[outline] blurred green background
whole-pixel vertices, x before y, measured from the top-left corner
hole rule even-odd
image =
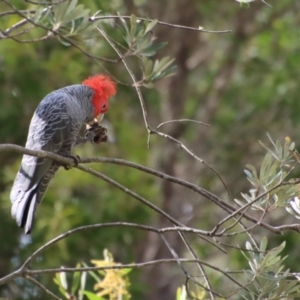
[[[94,12],[101,10],[101,14],[135,15],[167,22],[211,30],[233,30],[225,34],[204,33],[158,25],[152,30],[158,42],[167,41],[168,45],[158,53],[158,58],[167,55],[176,58],[177,72],[176,76],[158,81],[153,89],[142,89],[150,123],[154,127],[162,122],[174,119],[191,118],[211,124],[210,128],[191,123],[166,124],[162,129],[184,143],[220,173],[234,198],[250,188],[242,170],[248,162],[259,167],[264,151],[257,140],[267,141],[267,132],[275,139],[284,140],[286,135],[298,143],[300,104],[299,98],[300,26],[300,2],[290,0],[280,1],[268,0],[272,8],[259,1],[253,2],[247,10],[234,1],[166,0],[162,1],[128,0],[109,0],[97,1],[85,0],[83,4]],[[160,137],[152,136],[150,149],[147,149],[147,136],[137,95],[134,88],[130,87],[131,80],[122,63],[95,62],[74,48],[65,46],[54,40],[21,44],[9,39],[1,39],[0,47],[0,143],[25,144],[29,122],[36,107],[45,95],[55,89],[80,82],[91,74],[109,72],[118,82],[118,93],[111,102],[105,123],[109,130],[110,142],[99,146],[83,145],[74,152],[83,157],[116,157],[136,162],[200,185],[226,200],[226,191],[218,178],[209,169],[198,163],[176,145]],[[11,217],[9,193],[21,159],[18,153],[0,152],[0,278],[14,270],[36,249],[51,238],[74,227],[96,223],[123,221],[162,227],[170,224],[145,206],[104,182],[76,169],[59,171],[37,211],[34,230],[30,237],[24,236]],[[172,257],[158,235],[128,228],[106,228],[78,233],[53,246],[37,259],[33,266],[37,269],[64,266],[75,266],[76,262],[102,258],[103,249],[108,248],[118,262],[127,263]],[[225,213],[206,200],[186,189],[135,170],[110,164],[95,164],[91,166],[156,204],[181,222],[202,229],[211,229]],[[176,264],[156,266],[132,271],[130,275],[132,299],[175,299],[176,288],[184,283],[185,276]],[[239,252],[233,250],[226,256],[194,236],[189,238],[202,259],[224,267],[240,268],[247,264]],[[288,242],[284,253],[289,255],[286,265],[294,270],[299,269],[298,234],[287,233],[279,237],[260,229],[255,232],[257,239],[268,234],[272,246],[278,245],[283,239]],[[25,280],[18,280],[0,288],[0,296],[10,299],[49,299]],[[117,56],[99,34],[95,32],[95,41],[88,49],[92,54],[117,60]],[[296,220],[282,209],[271,214],[267,221],[273,224],[288,224]],[[185,258],[185,248],[178,236],[169,234],[170,244]],[[105,26],[108,34],[122,44],[119,27],[112,22]],[[0,28],[4,30],[20,20],[18,16],[0,17]],[[37,277],[40,281],[56,292],[52,278],[53,274]],[[129,64],[138,78],[141,74],[139,62],[129,58]],[[226,242],[244,245],[243,238],[235,237]],[[21,1],[11,1],[20,8],[29,7]],[[222,278],[216,276],[215,281],[222,285]],[[0,3],[0,11],[7,9],[4,3]]]

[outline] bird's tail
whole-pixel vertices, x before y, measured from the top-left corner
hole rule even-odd
[[[34,185],[31,189],[27,191],[23,191],[20,189],[15,192],[17,193],[12,192],[10,196],[13,202],[11,212],[13,217],[21,228],[24,228],[25,234],[30,234],[33,223],[36,207],[40,201],[39,200],[39,196],[38,189],[39,185]]]
[[[56,164],[52,164],[46,173],[41,179],[41,180],[33,184],[28,190],[24,189],[24,179],[26,176],[24,172],[20,171],[18,173],[11,191],[10,198],[12,203],[12,207],[11,212],[13,217],[16,221],[19,227],[24,228],[25,234],[29,234],[32,228],[35,212],[38,205],[42,200],[45,194],[50,182],[54,176],[59,167],[60,166]]]

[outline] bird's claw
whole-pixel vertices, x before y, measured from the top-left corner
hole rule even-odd
[[[92,125],[88,125],[85,131],[85,136],[87,140],[94,144],[99,144],[102,142],[107,142],[108,139],[106,133],[107,133],[107,129],[106,128],[101,126],[97,123],[93,123]]]
[[[66,155],[66,157],[71,158],[74,160],[74,165],[75,167],[79,164],[80,160],[80,156],[76,155]],[[70,165],[66,165],[64,166],[65,170],[70,170],[73,166]]]

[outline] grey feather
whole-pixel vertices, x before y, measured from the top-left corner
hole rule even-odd
[[[93,90],[83,85],[73,85],[53,92],[47,95],[41,102],[37,108],[32,118],[30,125],[26,144],[26,148],[34,150],[43,150],[53,152],[62,155],[70,155],[72,150],[75,145],[80,130],[84,123],[90,122],[93,118],[94,109],[92,103]],[[12,204],[12,215],[16,220],[17,224],[24,229],[25,233],[30,233],[32,227],[34,216],[37,206],[42,200],[51,180],[60,166],[48,158],[39,158],[27,155],[23,155],[21,166],[16,176],[11,192],[10,197]]]

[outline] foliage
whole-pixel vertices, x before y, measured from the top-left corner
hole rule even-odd
[[[200,300],[205,299],[206,295],[205,290],[198,291],[197,293],[193,292],[189,292],[189,295],[188,295],[187,291],[186,286],[182,286],[177,289],[176,298],[176,300],[187,300],[195,298]],[[191,297],[189,297],[190,294]]]
[[[122,300],[130,299],[130,294],[128,290],[129,282],[127,275],[132,269],[125,268],[123,269],[108,269],[98,270],[97,272],[91,271],[85,272],[74,272],[71,286],[69,287],[67,279],[67,274],[63,271],[55,275],[54,281],[58,287],[62,295],[67,299],[77,300],[82,300],[85,295],[88,300],[103,300],[107,299],[112,300],[124,299]],[[106,248],[103,253],[104,255],[104,260],[92,260],[92,263],[97,267],[103,267],[120,266],[120,264],[115,263],[112,254]],[[87,273],[97,282],[94,286],[95,292],[91,292],[85,289],[88,278]],[[88,266],[84,263],[78,263],[75,268],[79,268],[82,266]]]
[[[0,1],[0,84],[1,88],[0,135],[1,143],[12,143],[24,145],[30,118],[39,101],[49,92],[60,87],[80,82],[92,73],[105,72],[112,74],[118,83],[118,94],[112,102],[105,126],[109,127],[110,143],[97,148],[87,145],[75,151],[82,157],[104,156],[120,158],[138,163],[182,179],[213,193],[227,205],[235,205],[231,198],[237,198],[238,210],[257,219],[256,225],[244,219],[245,228],[241,228],[238,215],[221,224],[215,236],[206,241],[189,232],[188,238],[198,257],[202,260],[218,267],[224,274],[205,266],[211,284],[220,293],[238,292],[237,300],[242,295],[241,289],[225,276],[238,271],[235,278],[245,285],[250,282],[248,291],[242,293],[248,299],[261,295],[292,297],[298,292],[295,280],[298,269],[298,230],[292,226],[300,215],[298,183],[299,172],[296,149],[299,145],[299,95],[298,79],[299,42],[297,4],[291,0],[272,2],[272,8],[258,0],[241,6],[234,0],[230,4],[213,1],[205,3],[193,0],[187,5],[184,0],[148,1],[66,1],[54,6],[33,4],[26,1]],[[32,252],[55,236],[72,228],[89,224],[120,221],[152,225],[158,228],[170,226],[169,222],[119,190],[76,169],[59,172],[37,212],[37,219],[32,237],[24,237],[10,216],[9,192],[22,156],[15,153],[1,152],[0,192],[0,278],[16,270]],[[171,255],[161,239],[153,237],[153,233],[124,228],[105,228],[72,235],[49,248],[34,260],[31,268],[44,269],[62,265],[76,265],[76,261],[89,261],[91,257],[100,257],[99,249],[109,248],[118,261],[141,261],[145,259],[162,259]],[[110,177],[149,200],[183,223],[208,232],[230,214],[193,191],[128,167],[102,163],[90,165],[96,170]],[[133,299],[159,299],[163,290],[166,299],[175,299],[175,288],[185,281],[181,268],[168,265],[137,270],[129,274],[131,284],[129,291]],[[136,91],[122,62],[123,57],[136,77],[136,86],[157,87],[151,90],[142,89],[149,123],[153,126],[172,119],[198,119],[211,125],[210,129],[184,122],[165,125],[163,130],[181,141],[217,170],[233,197],[229,196],[219,178],[189,157],[183,149],[158,137],[152,139],[151,148],[147,149],[147,136]],[[87,273],[63,273],[56,279],[64,295],[84,296],[77,291],[84,289],[99,299],[89,281],[92,277]],[[1,287],[0,296],[15,299],[45,299],[45,294],[25,279],[19,277],[16,281]],[[180,238],[169,233],[172,246],[180,257],[190,257]],[[175,23],[203,29],[233,29],[229,34],[216,34],[174,27]],[[39,25],[35,26],[28,21],[13,30],[14,25],[23,20],[24,16],[14,13],[2,14],[13,10],[6,2],[12,3],[28,19]],[[55,289],[51,275],[44,274],[37,277],[38,281],[51,290]],[[191,269],[184,265],[196,282],[206,285],[194,262]],[[262,140],[266,146],[265,132],[269,132],[273,139],[281,141],[290,136],[283,144],[270,140],[271,146],[260,147],[256,140]],[[97,28],[104,31],[120,52],[121,58],[114,52]],[[197,298],[210,297],[208,292],[190,290]],[[268,247],[265,254],[258,251],[265,242],[263,236],[268,236]],[[177,65],[176,76],[164,79],[174,71],[173,63]],[[178,297],[187,298],[187,294],[182,287]],[[280,226],[287,226],[282,235],[277,235]],[[161,21],[173,21],[172,26],[162,25]],[[245,257],[240,253],[246,242]],[[262,223],[269,225],[275,230],[268,230]],[[241,174],[246,164],[246,178]],[[94,273],[102,280],[100,273]],[[253,238],[250,242],[248,232]]]
[[[38,19],[40,14],[45,14],[47,17],[42,20],[42,23],[45,27],[50,28],[56,33],[59,40],[65,45],[70,46],[71,44],[67,42],[63,37],[69,38],[75,42],[85,41],[93,38],[95,34],[95,30],[98,25],[97,21],[91,23],[90,18],[91,13],[90,9],[86,9],[82,4],[77,5],[78,0],[73,0],[69,2],[67,1],[61,3],[57,5],[54,5],[52,9],[48,7],[45,12],[43,6],[37,9]],[[34,19],[37,21],[37,18]]]
[[[284,270],[283,262],[286,258],[279,255],[285,247],[285,243],[283,243],[279,246],[267,251],[267,246],[268,242],[266,237],[263,237],[260,244],[260,248],[253,247],[248,241],[246,244],[246,249],[250,251],[245,254],[251,268],[249,271],[245,271],[245,275],[249,278],[250,282],[248,288],[250,293],[243,295],[244,299],[249,299],[253,300],[258,299],[294,299],[300,296],[300,288],[298,279],[294,278],[289,278],[289,269]]]
[[[248,164],[245,173],[249,181],[253,187],[249,192],[249,194],[241,194],[248,204],[251,204],[251,208],[269,212],[280,207],[287,207],[287,210],[292,213],[288,206],[288,201],[297,195],[298,188],[292,180],[290,184],[282,185],[282,184],[288,177],[295,166],[295,160],[291,153],[294,151],[295,144],[290,142],[290,138],[286,137],[283,147],[278,140],[275,144],[269,135],[268,136],[275,150],[270,149],[261,142],[262,146],[268,151],[261,164],[259,173],[253,165]],[[235,201],[241,206],[243,206],[242,202],[236,199]]]

